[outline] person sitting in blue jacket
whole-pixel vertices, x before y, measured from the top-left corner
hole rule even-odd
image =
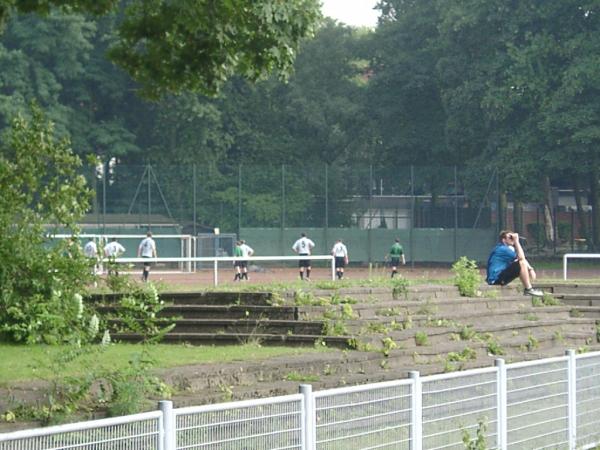
[[[528,295],[537,297],[541,297],[545,294],[541,290],[533,288],[531,282],[536,280],[536,275],[534,270],[525,257],[524,252],[519,240],[519,235],[513,232],[504,230],[499,234],[499,241],[490,254],[487,265],[487,278],[486,280],[489,285],[506,285],[518,277],[521,281],[524,287],[524,295]]]

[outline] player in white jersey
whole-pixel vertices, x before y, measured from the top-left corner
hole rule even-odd
[[[152,232],[148,231],[146,236],[140,243],[138,249],[137,256],[144,258],[156,258],[157,256],[156,246],[155,242],[152,237]],[[144,266],[142,276],[142,281],[147,282],[148,280],[151,264],[150,262],[144,262]]]
[[[89,238],[88,242],[85,245],[83,249],[84,255],[92,261],[93,263],[92,273],[94,276],[98,274],[98,252],[97,245],[93,238]]]
[[[109,259],[108,266],[109,267],[108,272],[109,275],[113,274],[118,276],[118,272],[116,269],[116,264],[113,260],[125,252],[125,248],[118,242],[116,237],[113,237],[110,243],[107,244],[104,248],[104,255]]]
[[[296,241],[292,247],[292,250],[297,253],[301,256],[309,256],[312,252],[312,250],[315,246],[314,242],[308,238],[307,238],[305,233],[301,233],[301,237]],[[310,282],[311,263],[310,259],[303,259],[299,261],[299,268],[300,278],[304,280],[304,271],[306,268],[306,280]]]
[[[334,245],[332,249],[331,253],[335,258],[335,265],[337,278],[341,280],[343,278],[345,265],[348,264],[348,251],[346,246],[339,238]]]
[[[241,280],[244,279],[249,280],[248,275],[248,263],[247,258],[253,255],[255,251],[251,247],[247,245],[245,240],[241,240],[239,246],[241,255],[243,259],[240,262],[241,274],[239,279]]]

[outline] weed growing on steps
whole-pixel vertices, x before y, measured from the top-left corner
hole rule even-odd
[[[471,437],[467,428],[461,427],[462,435],[462,440],[466,450],[487,450],[487,444],[485,435],[487,430],[487,418],[483,418],[478,420],[478,424],[476,432],[476,437],[474,438]]]
[[[452,271],[455,274],[454,279],[454,284],[458,289],[461,296],[472,297],[480,296],[482,294],[478,289],[482,281],[482,278],[480,274],[475,261],[468,259],[465,255],[453,264]]]
[[[392,279],[392,297],[395,301],[402,297],[406,299],[408,295],[408,289],[409,283],[407,279],[401,277],[397,277]]]
[[[387,337],[382,339],[382,346],[383,344],[382,351],[383,355],[387,357],[389,354],[391,350],[398,348],[398,344],[391,338]]]
[[[544,293],[543,297],[532,297],[532,306],[536,307],[549,306],[558,306],[563,304],[557,299],[550,294],[548,293]]]
[[[477,332],[470,326],[464,325],[461,329],[459,333],[460,339],[463,340],[470,340],[474,338],[476,336]]]
[[[505,353],[503,349],[500,345],[499,342],[492,337],[489,337],[487,341],[487,349],[488,353],[495,356],[499,356],[504,354]]]
[[[294,371],[287,373],[283,380],[298,382],[316,382],[320,381],[320,377],[316,375],[305,374],[301,374],[295,371]]]
[[[415,344],[418,346],[424,346],[428,345],[428,336],[425,332],[421,331],[417,331],[415,334],[414,338],[415,340]]]
[[[228,402],[232,400],[233,398],[233,386],[230,386],[223,383],[219,383],[218,387],[222,395],[222,398],[224,402]]]
[[[539,340],[534,336],[530,333],[528,337],[528,340],[526,346],[527,350],[530,352],[538,348],[539,346]]]

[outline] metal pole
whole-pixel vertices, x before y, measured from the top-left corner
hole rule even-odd
[[[411,450],[422,450],[422,442],[423,438],[422,433],[422,383],[420,377],[420,373],[417,371],[409,371],[410,378],[413,380],[412,388],[411,413]]]
[[[159,408],[162,413],[162,426],[161,435],[162,439],[159,439],[159,449],[166,450],[176,450],[176,424],[173,412],[173,402],[164,400],[159,402]]]
[[[315,436],[316,438],[316,419],[314,397],[312,390],[312,386],[307,384],[303,384],[299,386],[299,392],[304,396],[304,405],[302,425],[303,431],[302,435],[303,445],[301,446],[302,450],[314,450],[316,447]]]
[[[241,227],[242,205],[242,168],[241,163],[238,167],[238,231],[237,229],[238,239],[241,234]]]
[[[455,164],[454,169],[454,189],[455,193],[454,200],[454,237],[453,242],[454,258],[455,262],[458,258],[457,249],[457,243],[458,221],[458,193],[457,168]]]
[[[103,186],[103,234],[106,234],[106,174],[107,168],[106,163],[103,162],[103,180],[102,178]]]
[[[282,209],[281,224],[281,228],[284,229],[285,227],[286,202],[285,181],[285,166],[286,165],[282,164]]]
[[[329,225],[328,218],[328,212],[329,214],[328,205],[328,164],[326,164],[325,167],[325,226],[326,232]]]
[[[325,244],[328,248],[328,230],[329,224],[328,217],[329,213],[328,196],[328,164],[325,164],[325,194],[324,192],[325,198],[325,223],[324,236]]]
[[[565,352],[568,357],[568,426],[569,448],[571,450],[575,450],[577,447],[577,388],[577,364],[575,350],[570,349]]]
[[[196,236],[197,234],[197,168],[196,164],[194,164],[192,169],[193,179],[193,235]]]
[[[218,284],[218,261],[215,259],[213,263],[213,280],[214,286],[217,286]]]
[[[285,219],[286,209],[286,203],[285,180],[285,164],[282,164],[281,169],[281,194],[282,198],[281,211],[282,209],[281,218],[281,226],[279,240],[280,250],[280,254],[284,254],[285,249],[284,240]]]
[[[148,230],[151,230],[151,181],[150,166],[148,163],[147,170],[147,174],[148,194]]]
[[[414,269],[415,258],[414,243],[414,236],[413,229],[414,231],[415,208],[414,180],[414,167],[412,164],[410,167],[411,199],[411,216],[409,234],[410,257],[411,261],[411,268]]]
[[[369,167],[369,223],[367,232],[368,248],[368,262],[372,264],[372,217],[373,213],[372,208],[372,199],[373,177],[373,168],[372,163]]]
[[[494,361],[497,368],[497,448],[500,450],[506,450],[508,445],[507,438],[508,438],[507,427],[507,375],[505,362],[502,358],[498,358]]]
[[[335,274],[336,270],[335,269],[335,259],[332,259],[331,262],[331,277],[332,281],[335,281]]]

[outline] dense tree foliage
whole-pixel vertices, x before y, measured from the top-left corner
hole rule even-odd
[[[380,0],[381,24],[373,31],[352,29],[328,20],[320,24],[314,39],[307,39],[317,18],[313,1],[147,2],[137,1],[99,2],[93,11],[85,1],[2,2],[18,12],[40,12],[45,17],[14,13],[6,23],[0,43],[0,123],[2,127],[34,97],[47,110],[60,135],[71,137],[76,153],[97,155],[103,161],[116,156],[121,164],[158,163],[173,209],[190,216],[192,166],[197,165],[200,222],[217,218],[224,228],[234,229],[239,205],[237,179],[239,165],[243,166],[242,199],[246,225],[285,224],[285,218],[306,217],[311,224],[322,225],[323,217],[307,217],[310,206],[323,201],[323,179],[327,170],[330,197],[369,193],[369,174],[355,164],[383,165],[394,183],[387,192],[405,192],[401,172],[410,164],[435,167],[418,173],[428,183],[412,187],[419,192],[445,193],[453,175],[434,166],[458,164],[470,198],[482,199],[493,173],[498,172],[500,189],[518,203],[529,201],[547,204],[547,225],[552,225],[552,200],[548,188],[550,183],[590,192],[598,200],[598,78],[596,68],[600,43],[597,5],[594,1],[552,0],[541,2],[516,2],[512,0]],[[112,195],[134,190],[139,176],[118,169]],[[285,84],[275,76],[255,84],[247,81],[261,79],[268,72],[287,71],[299,45],[293,73]],[[164,95],[158,102],[147,102],[138,95],[141,91],[152,96]],[[113,66],[106,57],[108,52],[126,71]],[[600,221],[597,217],[595,242],[600,242]],[[281,197],[285,195],[289,209],[281,211]],[[104,16],[81,15],[81,11]],[[231,39],[242,35],[241,43]]]
[[[215,94],[228,78],[236,74],[255,81],[276,72],[284,78],[291,71],[297,47],[302,39],[313,34],[314,28],[320,17],[318,0],[228,0],[224,1],[200,0],[181,0],[174,2],[167,0],[148,1],[144,0],[60,0],[0,0],[0,26],[5,22],[11,10],[28,13],[50,14],[59,7],[63,12],[103,14],[120,7],[122,13],[115,30],[114,39],[109,50],[110,58],[129,73],[140,84],[140,93],[156,99],[166,93],[176,93],[187,91]]]

